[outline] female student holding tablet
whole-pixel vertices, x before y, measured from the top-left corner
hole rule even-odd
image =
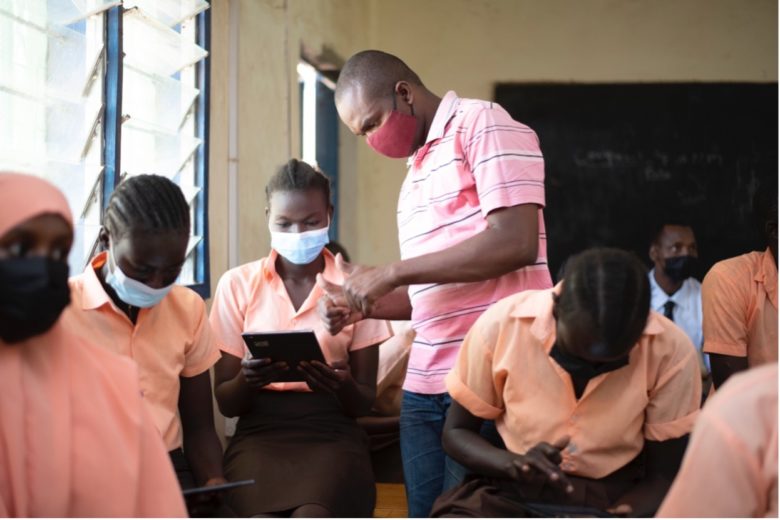
[[[279,168],[266,187],[268,218],[272,250],[265,258],[232,269],[220,278],[209,319],[223,356],[216,366],[216,398],[223,415],[240,418],[224,458],[225,474],[231,480],[254,479],[257,484],[231,492],[227,503],[240,516],[371,517],[374,508],[375,490],[366,437],[354,418],[368,412],[374,400],[379,343],[391,337],[386,322],[367,320],[348,327],[331,337],[317,315],[317,302],[323,292],[317,283],[317,275],[340,284],[345,277],[342,266],[325,248],[331,212],[329,179],[307,164],[294,159]],[[296,368],[268,358],[251,358],[241,333],[294,330],[313,329],[328,363],[302,361]],[[299,368],[306,382],[278,382],[284,373]]]

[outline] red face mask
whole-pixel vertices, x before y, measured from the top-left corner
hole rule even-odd
[[[368,136],[367,141],[368,145],[376,151],[381,154],[391,158],[404,158],[409,157],[412,153],[412,148],[418,124],[417,120],[414,116],[414,110],[411,104],[411,115],[401,114],[396,108],[395,93],[393,99],[394,105],[393,110],[390,115],[381,127]]]

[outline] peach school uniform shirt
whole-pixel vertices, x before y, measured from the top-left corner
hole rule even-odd
[[[447,387],[451,397],[476,416],[494,421],[509,451],[523,454],[539,442],[551,442],[568,434],[572,440],[562,452],[562,470],[573,475],[596,479],[603,478],[631,462],[643,449],[645,440],[663,441],[680,437],[690,432],[698,413],[701,396],[701,381],[696,350],[684,332],[663,316],[651,311],[641,338],[630,353],[628,366],[595,377],[589,381],[580,400],[576,399],[570,375],[548,355],[555,342],[555,321],[553,317],[553,290],[523,292],[500,301],[481,316],[467,336],[452,372],[447,377]]]
[[[12,345],[0,341],[0,517],[183,517],[187,514],[174,471],[159,435],[142,402],[136,369],[134,363],[96,347],[74,333],[69,306],[49,331]],[[72,220],[68,204],[61,192],[47,181],[28,175],[0,173],[0,236],[28,219],[45,214],[60,214],[72,228]]]
[[[278,253],[272,250],[268,257],[229,270],[221,277],[216,290],[209,319],[218,347],[224,352],[239,358],[252,357],[241,336],[245,332],[259,332],[310,329],[314,331],[327,362],[348,360],[349,352],[381,343],[391,337],[391,331],[386,321],[364,320],[346,327],[337,336],[332,336],[325,328],[317,313],[317,302],[323,294],[322,289],[316,284],[298,310],[294,309],[283,282],[274,268]],[[328,250],[322,249],[325,260],[324,278],[341,285],[346,277],[337,267],[333,256]],[[264,389],[278,391],[311,391],[305,382],[270,383]]]
[[[103,266],[107,260],[107,253],[103,252],[96,256],[82,274],[71,278],[70,283],[75,320],[82,334],[98,345],[133,359],[139,366],[141,390],[156,424],[164,439],[169,452],[182,446],[182,434],[178,406],[180,387],[180,377],[193,377],[203,373],[216,363],[221,355],[215,344],[210,330],[205,304],[198,294],[187,288],[176,285],[156,306],[140,309],[135,326],[114,303],[103,288],[95,271]]]
[[[702,289],[704,352],[747,358],[749,368],[778,360],[778,283],[777,268],[771,252],[768,248],[765,252],[752,252],[716,263],[704,278]]]
[[[778,517],[778,363],[771,363],[734,375],[714,395],[705,405],[695,426],[680,470],[658,513],[660,517]]]
[[[525,204],[538,204],[538,255],[534,264],[492,279],[473,283],[419,284],[409,286],[409,296],[412,306],[412,323],[416,335],[411,351],[403,390],[423,394],[438,394],[446,392],[444,378],[452,367],[464,337],[474,322],[489,306],[502,298],[523,290],[550,288],[552,283],[547,263],[546,236],[542,209],[545,204],[544,163],[537,136],[532,129],[516,121],[498,104],[487,101],[460,98],[451,90],[443,98],[436,112],[424,145],[409,160],[409,169],[399,194],[397,217],[401,257],[407,259],[444,250],[475,236],[488,227],[487,216],[494,210]]]

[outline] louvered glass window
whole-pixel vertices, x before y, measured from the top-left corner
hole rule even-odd
[[[104,77],[104,11],[119,2],[95,0],[0,0],[0,168],[33,173],[44,176],[60,187],[66,195],[76,221],[75,240],[69,260],[72,272],[80,272],[91,253],[99,229],[100,215],[99,186],[103,169],[101,148]]]
[[[180,185],[191,207],[192,228],[187,260],[179,280],[208,297],[208,268],[206,243],[207,93],[208,1],[199,0],[0,0],[0,168],[34,173],[49,178],[65,192],[77,222],[75,243],[69,259],[72,274],[82,270],[95,250],[102,209],[116,184],[123,178],[142,173],[166,175]]]
[[[202,131],[198,122],[202,109],[201,96],[205,95],[199,88],[201,66],[208,53],[199,43],[198,15],[208,8],[208,3],[203,0],[125,0],[123,18],[122,125],[121,134],[120,170],[122,178],[143,173],[154,173],[167,176],[179,184],[192,208],[191,218],[193,225],[186,262],[179,280],[181,284],[194,285],[204,281],[199,271],[200,255],[205,254],[203,233],[199,229],[203,216],[203,186],[199,176],[199,162],[204,145]]]

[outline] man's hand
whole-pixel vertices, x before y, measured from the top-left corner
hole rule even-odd
[[[344,284],[343,290],[350,308],[361,313],[364,317],[369,316],[376,301],[394,290],[397,286],[393,279],[389,266],[370,267],[364,266],[353,266],[345,261],[339,254],[336,259],[338,267],[344,272],[349,274]]]
[[[342,286],[325,279],[320,272],[317,276],[317,283],[324,293],[318,302],[318,314],[331,335],[336,335],[345,327],[361,320],[364,318],[363,314],[350,308],[347,297]],[[339,253],[336,258],[337,263],[344,272],[349,274],[354,268],[345,262]]]
[[[574,489],[569,479],[559,466],[562,460],[560,452],[567,446],[570,440],[568,436],[557,440],[552,444],[543,442],[536,445],[523,455],[517,455],[512,461],[511,466],[508,472],[510,476],[518,480],[531,481],[540,477],[550,484],[567,493],[572,493]]]

